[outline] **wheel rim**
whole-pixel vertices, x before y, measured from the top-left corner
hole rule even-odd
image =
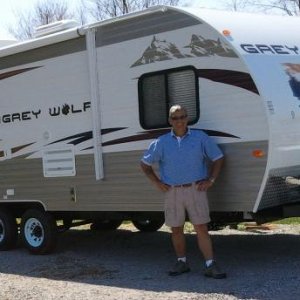
[[[30,218],[26,221],[24,229],[24,234],[27,241],[30,245],[34,247],[38,247],[43,243],[44,239],[44,230],[43,226],[39,220],[35,218]]]
[[[2,220],[0,220],[0,242],[2,242],[5,236],[5,228],[4,224]]]

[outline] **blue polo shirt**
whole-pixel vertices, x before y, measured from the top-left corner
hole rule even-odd
[[[208,174],[207,165],[207,161],[214,161],[223,157],[223,154],[215,142],[206,134],[200,130],[188,129],[187,134],[181,138],[175,136],[173,131],[164,135],[153,141],[145,152],[142,160],[145,164],[150,165],[157,163],[159,164],[160,178],[162,182],[171,185],[176,185],[189,183],[207,178]]]

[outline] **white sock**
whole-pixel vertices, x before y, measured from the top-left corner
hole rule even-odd
[[[186,263],[186,257],[178,257],[177,259],[178,261],[182,261],[182,262]]]
[[[206,260],[206,267],[210,267],[212,265],[213,261],[211,258],[210,260]]]

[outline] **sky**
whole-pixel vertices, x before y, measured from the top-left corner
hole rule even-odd
[[[10,36],[7,30],[8,26],[12,26],[17,22],[17,18],[16,16],[18,11],[29,11],[34,8],[34,4],[39,0],[0,0],[0,38],[1,40],[5,39],[10,38]],[[79,2],[79,0],[68,0],[68,2],[72,3],[73,6],[74,2]]]
[[[10,39],[12,38],[9,34],[7,28],[14,25],[17,21],[17,12],[23,11],[29,11],[34,8],[34,4],[39,0],[0,0],[0,40]],[[220,7],[220,0],[181,0],[186,2],[184,3],[191,6],[197,6],[209,8],[216,8]],[[72,6],[78,4],[81,0],[67,0]],[[92,0],[85,0],[88,1],[94,1]]]

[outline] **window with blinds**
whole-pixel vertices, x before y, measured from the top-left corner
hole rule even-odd
[[[177,104],[184,106],[187,110],[189,118],[189,124],[193,124],[197,122],[199,118],[199,91],[198,78],[194,68],[190,67],[166,70],[153,73],[145,74],[139,79],[139,100],[140,120],[141,126],[145,129],[151,129],[169,127],[168,118],[168,113],[171,106]]]

